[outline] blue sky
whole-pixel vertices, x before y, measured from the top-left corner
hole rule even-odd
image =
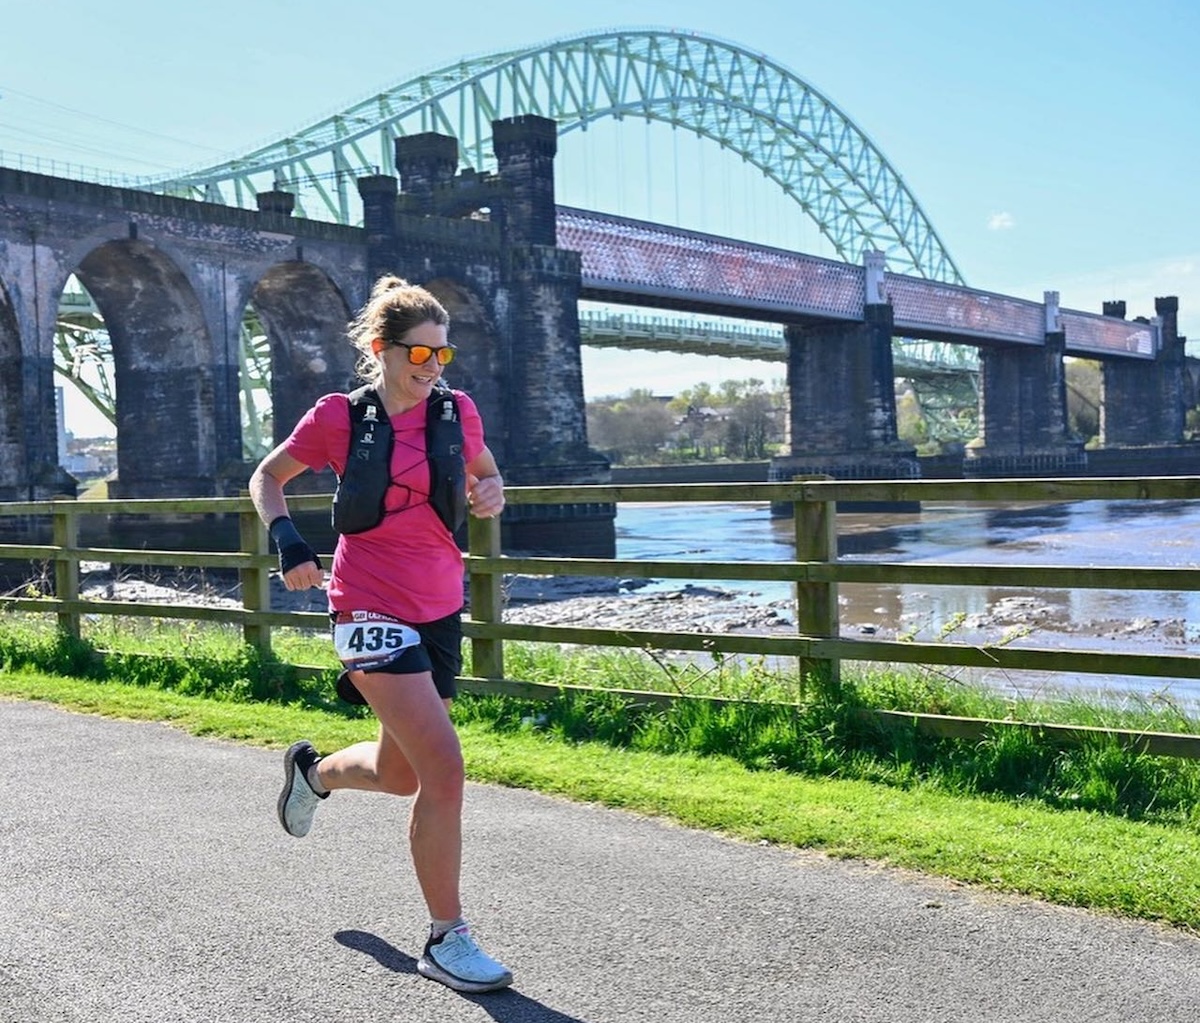
[[[1200,84],[1195,48],[1200,35],[1200,6],[1189,0],[1147,0],[1143,3],[1012,0],[1004,5],[917,0],[904,3],[675,0],[609,0],[599,21],[581,5],[535,0],[395,7],[355,0],[336,3],[219,0],[187,5],[137,0],[46,0],[6,5],[0,45],[0,150],[9,164],[15,152],[130,173],[152,173],[213,162],[276,139],[392,84],[460,58],[593,30],[633,27],[685,29],[710,34],[765,54],[814,86],[861,128],[906,181],[970,285],[1035,299],[1057,289],[1065,306],[1098,311],[1103,299],[1126,299],[1131,315],[1152,315],[1155,295],[1179,295],[1183,332],[1200,339],[1200,192],[1192,183],[1200,158],[1200,120],[1193,111]],[[665,391],[701,379],[779,375],[772,366],[624,352],[584,352],[589,394],[620,393],[634,385]],[[610,128],[622,132],[621,213],[669,220],[670,170],[638,121]],[[601,132],[575,160],[590,161],[598,173],[559,184],[560,200],[612,208],[617,167]],[[703,208],[723,207],[726,223],[740,219],[728,192],[763,187],[720,167],[721,155],[686,144],[681,159],[708,166],[711,194],[687,197]],[[729,232],[755,237],[754,223],[734,223]],[[695,225],[723,233],[722,222]]]

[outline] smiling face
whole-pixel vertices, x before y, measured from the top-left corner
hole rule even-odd
[[[385,393],[403,411],[425,402],[442,373],[443,368],[434,357],[419,365],[412,364],[409,357],[409,349],[400,344],[388,344],[380,341],[375,344],[376,356],[382,368],[382,382]],[[447,325],[424,321],[411,328],[402,339],[405,345],[424,345],[434,349],[447,346]]]

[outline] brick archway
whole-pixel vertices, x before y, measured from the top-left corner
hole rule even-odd
[[[219,407],[214,382],[214,345],[201,302],[185,272],[159,249],[144,241],[128,239],[105,242],[89,252],[74,271],[95,302],[111,339],[114,364],[115,404],[118,448],[118,479],[110,489],[111,497],[204,496],[213,492],[211,484],[198,485],[198,480],[212,480],[223,455],[219,427],[227,410]]]
[[[262,322],[270,342],[272,370],[271,393],[274,443],[279,444],[318,397],[326,393],[350,391],[358,384],[354,373],[357,354],[346,338],[345,329],[352,314],[341,291],[322,270],[307,262],[289,261],[272,266],[256,283],[250,299]]]

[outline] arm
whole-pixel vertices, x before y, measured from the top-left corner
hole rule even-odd
[[[503,480],[493,455],[486,446],[466,467],[467,471],[468,497],[471,514],[481,518],[496,517],[501,513],[505,505]]]
[[[263,522],[268,525],[279,552],[281,576],[288,590],[301,590],[320,586],[323,581],[323,574],[317,557],[292,524],[283,490],[285,484],[307,469],[306,465],[287,453],[282,445],[269,453],[256,468],[249,481],[249,492],[253,504]]]

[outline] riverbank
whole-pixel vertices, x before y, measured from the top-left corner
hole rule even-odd
[[[795,605],[791,599],[770,599],[755,591],[686,583],[672,589],[652,580],[516,575],[504,576],[504,620],[511,623],[690,632],[785,635],[795,631]],[[909,611],[893,622],[883,606],[874,615],[863,616],[861,602],[843,599],[842,605],[856,608],[858,618],[844,623],[840,634],[848,638],[907,639],[985,645],[1004,644],[1094,649],[1104,646],[1114,649],[1182,653],[1200,651],[1200,643],[1185,618],[1070,618],[1069,605],[1050,600],[1045,594],[1001,594],[978,610],[939,621],[920,611]],[[143,575],[97,567],[84,576],[81,593],[84,598],[147,603],[186,603],[204,606],[241,608],[240,586],[236,581],[198,572],[156,572]],[[271,577],[271,610],[325,613],[328,609],[325,590],[287,591],[278,576]]]

